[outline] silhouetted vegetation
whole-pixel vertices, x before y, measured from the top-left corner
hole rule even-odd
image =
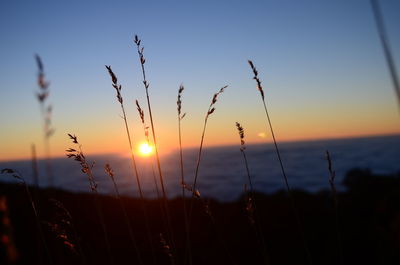
[[[344,182],[348,190],[337,195],[340,205],[338,214],[342,236],[343,258],[345,264],[398,264],[400,258],[400,174],[388,176],[374,174],[368,170],[355,169],[348,172]],[[31,187],[32,193],[37,195],[36,203],[49,250],[55,264],[79,264],[85,258],[86,264],[108,264],[106,247],[101,236],[103,232],[93,205],[93,195],[68,192],[54,189],[39,190]],[[231,263],[216,237],[215,228],[223,237],[228,251],[237,264],[264,264],[264,258],[255,233],[246,213],[246,202],[244,196],[240,200],[230,203],[222,203],[212,200],[208,201],[208,206],[212,212],[215,223],[212,224],[201,202],[195,201],[192,219],[191,241],[193,264],[224,264]],[[266,246],[269,264],[304,264],[308,262],[304,252],[301,247],[302,241],[297,228],[287,193],[282,191],[271,195],[254,193],[263,233],[266,240]],[[0,198],[6,198],[6,212],[3,207],[0,213],[2,241],[0,264],[8,264],[10,244],[14,244],[18,254],[18,264],[38,264],[39,257],[37,247],[38,238],[36,219],[23,186],[16,184],[0,184]],[[303,215],[304,231],[315,264],[339,264],[339,252],[336,239],[335,220],[335,212],[330,191],[323,191],[317,194],[310,194],[294,189],[292,193]],[[115,264],[134,264],[138,263],[133,254],[131,239],[125,224],[126,218],[119,199],[109,196],[97,195],[108,231],[112,254]],[[144,264],[153,264],[153,257],[147,243],[147,235],[141,208],[140,199],[121,197],[133,229]],[[178,198],[168,201],[176,244],[178,257],[177,263],[183,264],[183,252],[185,248],[185,234],[182,199]],[[163,225],[160,214],[160,202],[156,200],[147,200],[150,225],[154,231],[163,231]],[[152,235],[156,245],[156,264],[170,264],[169,260],[158,233]],[[73,224],[73,229],[54,217],[60,210],[55,211],[54,200],[61,203],[68,213],[68,223]],[[4,221],[7,210],[10,223]],[[45,224],[51,222],[52,228]],[[60,232],[68,235],[67,239]]]

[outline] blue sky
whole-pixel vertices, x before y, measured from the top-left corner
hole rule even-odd
[[[208,138],[210,145],[234,143],[234,121],[240,120],[247,129],[249,142],[265,141],[256,136],[266,130],[259,97],[246,61],[251,58],[259,70],[273,119],[281,140],[308,139],[394,133],[399,133],[399,120],[395,97],[374,22],[369,1],[288,1],[1,1],[0,6],[0,74],[0,120],[2,125],[0,145],[0,159],[28,155],[30,143],[41,144],[40,114],[34,95],[36,89],[36,67],[33,55],[37,52],[43,59],[47,79],[51,81],[49,101],[54,105],[53,123],[57,130],[53,138],[54,154],[60,154],[67,143],[65,132],[75,132],[83,137],[93,152],[108,151],[119,151],[125,140],[114,138],[122,132],[119,108],[104,65],[112,65],[122,85],[127,104],[137,98],[145,105],[137,54],[132,39],[135,34],[139,34],[145,48],[146,64],[156,121],[160,130],[160,144],[170,149],[176,126],[176,92],[181,83],[185,84],[184,109],[188,114],[185,124],[187,146],[193,146],[198,141],[202,120],[212,94],[226,84],[230,85],[218,104]],[[400,65],[400,1],[382,0],[381,4],[396,62]],[[134,104],[127,106],[134,131],[140,130]]]

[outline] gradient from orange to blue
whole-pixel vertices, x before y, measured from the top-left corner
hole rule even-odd
[[[134,102],[137,98],[148,115],[138,58],[132,38],[136,33],[142,39],[159,146],[161,153],[170,152],[178,147],[176,103],[177,90],[181,83],[186,87],[183,96],[183,110],[187,115],[182,123],[184,147],[198,146],[204,116],[213,94],[223,85],[230,85],[217,101],[216,112],[210,117],[204,146],[239,144],[235,121],[240,121],[245,129],[247,143],[271,142],[262,106],[247,60],[252,58],[260,74],[278,141],[364,136],[400,133],[400,117],[394,93],[375,26],[369,1],[294,1],[140,1],[1,1],[0,6],[0,125],[0,160],[29,158],[31,144],[36,143],[39,158],[44,156],[39,104],[35,98],[37,69],[33,55],[38,52],[44,62],[46,77],[51,83],[49,101],[54,107],[53,123],[57,133],[50,139],[52,156],[63,156],[66,148],[71,145],[66,133],[77,134],[87,154],[104,153],[127,153],[127,143],[120,108],[104,65],[111,65],[123,87],[122,91],[135,144],[145,140]],[[395,0],[381,0],[381,5],[396,63],[400,66],[400,2]]]

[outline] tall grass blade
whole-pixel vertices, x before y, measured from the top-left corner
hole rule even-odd
[[[296,206],[292,193],[288,180],[283,164],[283,163],[276,139],[272,124],[267,107],[264,93],[263,88],[261,84],[261,81],[258,76],[258,72],[251,60],[247,60],[252,70],[253,74],[253,79],[256,81],[257,87],[260,93],[267,120],[268,125],[270,129],[275,149],[279,163],[282,175],[284,180],[285,186],[291,202],[291,206],[295,216],[298,227],[298,229],[302,236],[304,249],[306,253],[309,264],[313,264],[311,255],[306,238],[299,212]]]
[[[39,88],[39,92],[36,93],[37,100],[39,101],[41,112],[43,127],[43,138],[45,150],[45,154],[46,160],[45,164],[46,172],[48,180],[48,184],[51,188],[54,184],[54,180],[52,167],[51,162],[51,157],[50,138],[54,133],[55,130],[52,126],[51,118],[52,116],[52,106],[46,102],[50,92],[49,89],[50,82],[46,81],[45,77],[44,66],[41,59],[39,55],[36,54],[35,57],[38,69],[38,73],[37,82]]]
[[[126,209],[125,205],[120,195],[118,187],[116,183],[115,178],[114,172],[110,165],[107,163],[105,166],[105,170],[107,174],[110,178],[112,180],[116,197],[119,202],[124,215],[125,220],[128,230],[129,235],[133,246],[136,253],[137,259],[140,265],[144,264],[139,250],[138,247],[137,241],[134,235],[130,220],[128,215]]]
[[[382,46],[391,77],[393,85],[393,89],[394,89],[397,96],[398,105],[400,110],[400,84],[395,63],[392,52],[390,47],[389,40],[386,30],[380,6],[378,0],[372,0],[370,1],[375,21]]]
[[[339,261],[341,265],[345,264],[344,263],[344,258],[342,242],[342,237],[340,229],[339,220],[339,207],[338,200],[337,191],[335,183],[336,173],[334,169],[333,170],[333,165],[331,157],[329,151],[326,151],[326,159],[328,163],[329,178],[329,182],[331,189],[335,212],[335,222],[337,238],[337,242],[339,254]]]
[[[183,211],[185,228],[187,257],[189,265],[193,264],[192,258],[190,236],[189,222],[188,217],[186,201],[185,190],[184,166],[183,159],[182,141],[181,122],[186,115],[186,113],[182,113],[182,94],[184,90],[184,86],[182,85],[178,89],[177,104],[178,131],[179,150],[180,164],[181,183],[182,189],[182,195]],[[186,262],[186,256],[185,259]]]
[[[238,131],[240,140],[240,150],[243,157],[246,170],[248,184],[250,188],[249,193],[248,202],[246,210],[250,211],[250,222],[255,229],[256,234],[261,244],[262,251],[264,258],[265,264],[269,264],[266,244],[264,235],[263,230],[261,226],[261,220],[257,209],[256,202],[254,194],[254,189],[248,163],[247,156],[245,151],[246,147],[244,138],[245,138],[244,130],[242,126],[239,122],[236,122],[236,127]],[[255,213],[255,220],[251,215],[253,214],[253,209]]]
[[[141,41],[136,34],[134,38],[134,43],[136,44],[137,50],[139,57],[142,73],[143,83],[145,89],[148,109],[150,120],[153,139],[158,170],[161,187],[162,195],[164,203],[165,211],[168,230],[168,236],[172,246],[172,253],[175,253],[175,257],[177,252],[176,245],[174,239],[171,220],[169,207],[168,204],[168,200],[165,187],[163,175],[160,162],[157,143],[157,139],[155,129],[153,118],[151,105],[149,93],[148,88],[149,90],[149,83],[146,78],[145,64],[146,60],[144,56],[144,48],[141,44]],[[172,263],[176,259],[170,259]]]
[[[81,167],[81,171],[87,176],[91,192],[94,193],[93,199],[94,201],[95,209],[97,213],[100,223],[105,243],[109,261],[109,264],[112,265],[114,264],[114,260],[112,256],[111,247],[106,227],[103,213],[100,207],[99,196],[97,188],[97,183],[93,174],[92,170],[94,166],[94,163],[89,163],[86,158],[82,150],[82,145],[78,141],[77,136],[71,134],[67,134],[72,141],[72,143],[76,145],[79,149],[70,148],[66,150],[66,157],[73,159],[79,163]]]
[[[12,174],[10,175],[19,181],[20,181],[24,188],[30,202],[32,209],[34,213],[37,229],[39,233],[40,238],[45,249],[46,254],[48,261],[49,264],[51,265],[54,263],[53,262],[49,248],[44,235],[40,220],[38,211],[29,188],[25,180],[22,175],[17,171],[13,169],[7,168],[5,168],[0,171],[1,174]]]

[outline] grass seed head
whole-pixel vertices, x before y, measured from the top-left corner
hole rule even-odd
[[[74,140],[72,142],[75,144],[79,144],[77,138],[77,136],[73,135],[68,133],[68,135],[70,138],[70,139]]]
[[[62,242],[62,244],[75,254],[78,254],[75,244],[70,236],[72,228],[72,217],[68,210],[64,206],[60,201],[54,199],[50,199],[50,202],[55,209],[53,210],[54,216],[51,221],[45,222],[48,227],[53,233],[56,237],[56,238]],[[78,240],[78,238],[75,239]]]
[[[236,126],[238,130],[239,136],[240,136],[241,146],[240,150],[243,151],[244,151],[246,147],[245,148],[244,134],[244,130],[240,123],[236,122]]]
[[[145,123],[144,116],[144,112],[139,103],[138,100],[135,101],[137,108],[142,124],[144,125]]]
[[[249,195],[247,184],[244,184],[244,190],[246,206],[245,208],[249,221],[252,225],[255,223],[254,213],[255,209],[253,197]]]
[[[87,175],[91,191],[96,192],[97,192],[97,184],[95,180],[93,175],[92,170],[95,164],[94,162],[90,163],[88,163],[84,154],[83,153],[81,146],[78,141],[76,136],[68,133],[69,138],[72,139],[72,143],[79,145],[79,150],[73,149],[75,148],[70,148],[66,150],[67,154],[65,155],[69,158],[72,158],[80,164],[81,168],[81,172]]]
[[[116,82],[118,82],[118,80],[116,76],[112,70],[111,67],[106,65],[107,66],[105,66],[108,71],[110,76],[112,80],[112,85],[115,89],[117,93],[117,99],[120,104],[124,103],[123,102],[123,99],[121,95],[122,86]]]
[[[328,163],[328,170],[330,175],[329,176],[329,182],[331,186],[331,189],[335,192],[336,192],[336,188],[335,183],[336,173],[334,169],[333,170],[333,166],[331,158],[329,151],[326,151],[326,159]]]
[[[227,86],[222,87],[218,92],[214,94],[212,99],[207,113],[206,118],[213,113],[214,113],[215,109],[214,105],[216,104],[217,100],[219,95],[224,92],[224,90],[229,86],[225,85]]]
[[[13,177],[25,183],[25,180],[24,179],[19,172],[13,169],[7,168],[5,168],[0,171],[1,174],[11,174],[12,176]]]
[[[168,255],[169,258],[172,258],[173,257],[171,249],[164,237],[162,233],[159,234],[160,238],[160,242],[164,252]]]
[[[248,62],[252,70],[254,75],[253,79],[256,81],[257,85],[257,89],[259,90],[263,100],[264,100],[264,92],[261,84],[261,80],[258,77],[258,72],[255,67],[252,61],[250,60],[248,60]]]
[[[105,166],[105,171],[112,179],[114,178],[114,174],[113,170],[109,164],[107,162]]]
[[[41,59],[39,55],[35,54],[35,57],[38,69],[38,85],[41,90],[47,90],[49,84],[45,79],[44,67]]]
[[[178,92],[177,105],[178,115],[180,120],[182,120],[186,114],[185,112],[183,115],[181,114],[182,104],[182,93],[184,89],[184,86],[182,85],[180,85]]]

